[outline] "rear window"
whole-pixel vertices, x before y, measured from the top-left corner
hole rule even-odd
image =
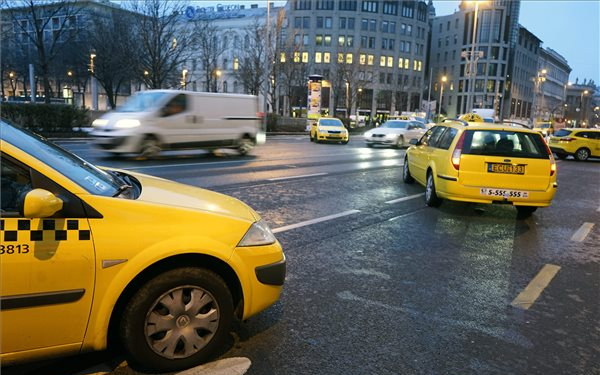
[[[571,130],[563,129],[559,129],[555,134],[556,137],[562,137],[569,136],[572,132]]]
[[[462,153],[466,154],[531,158],[548,159],[549,155],[543,138],[538,134],[500,130],[466,130],[464,146]]]

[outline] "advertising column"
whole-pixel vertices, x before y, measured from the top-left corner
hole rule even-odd
[[[321,95],[322,83],[323,77],[319,75],[310,75],[308,83],[308,94],[307,117],[310,123],[311,120],[316,120],[320,117],[321,109]]]

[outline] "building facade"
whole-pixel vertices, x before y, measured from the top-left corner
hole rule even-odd
[[[567,86],[566,111],[565,116],[566,122],[566,126],[571,127],[592,127],[599,123],[600,108],[598,108],[599,102],[597,97],[598,93],[597,89],[593,81],[584,80],[581,84],[577,81]]]
[[[566,111],[565,107],[567,90],[571,69],[566,59],[557,52],[549,48],[542,48],[540,51],[538,65],[538,71],[542,79],[540,83],[538,92],[539,94],[536,98],[536,104],[539,99],[539,106],[538,117],[544,121],[557,118],[564,118]]]
[[[420,111],[426,72],[425,62],[428,49],[429,27],[429,8],[426,1],[304,0],[289,0],[286,6],[287,26],[284,31],[279,60],[301,65],[305,75],[321,75],[323,79],[323,105],[329,113],[341,116],[358,113],[375,118],[405,111]]]

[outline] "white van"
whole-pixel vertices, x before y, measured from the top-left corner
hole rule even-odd
[[[198,149],[235,148],[241,154],[247,154],[253,146],[264,143],[266,137],[260,126],[258,111],[258,97],[250,95],[210,93],[175,90],[150,90],[138,92],[132,96],[121,106],[105,114],[93,122],[93,129],[90,134],[94,139],[95,144],[107,151],[115,154],[134,153],[147,157],[157,156],[162,149]]]

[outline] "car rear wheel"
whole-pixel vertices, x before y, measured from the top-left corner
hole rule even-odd
[[[142,140],[140,147],[140,155],[145,158],[151,158],[157,156],[161,151],[161,146],[159,141],[155,136],[148,135]]]
[[[590,150],[586,148],[581,148],[576,151],[575,155],[574,155],[576,159],[580,161],[584,161],[588,159],[590,155]]]
[[[562,160],[566,159],[567,155],[567,154],[560,153],[556,153],[557,158]]]
[[[404,160],[403,173],[403,181],[408,184],[411,184],[415,181],[410,172],[408,164],[408,160],[406,156]]]
[[[238,141],[237,149],[238,149],[239,154],[244,155],[245,155],[254,147],[254,143],[250,138],[246,136]]]
[[[159,372],[168,372],[177,371],[195,366],[207,361],[214,352],[221,347],[228,334],[233,316],[233,303],[231,293],[222,278],[213,272],[206,269],[187,267],[164,272],[141,287],[131,299],[124,310],[120,324],[120,337],[134,364],[146,369]]]
[[[427,179],[425,195],[425,201],[427,206],[434,207],[439,207],[442,203],[442,199],[437,196],[434,179],[433,174],[430,170],[427,175]]]
[[[516,206],[517,212],[517,218],[522,219],[524,219],[531,216],[533,212],[537,211],[537,207],[527,206]]]

